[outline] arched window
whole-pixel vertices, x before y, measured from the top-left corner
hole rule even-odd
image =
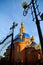
[[[17,53],[20,53],[20,46],[17,46]]]
[[[38,52],[38,58],[40,61],[41,57],[40,54]]]
[[[17,46],[17,48],[18,60],[20,60],[20,46]]]

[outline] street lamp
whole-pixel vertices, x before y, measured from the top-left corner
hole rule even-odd
[[[28,7],[28,3],[27,2],[23,2],[22,7],[23,5],[24,10],[25,9]]]
[[[40,28],[40,21],[42,21],[43,20],[43,13],[40,15],[39,9],[38,9],[37,0],[31,0],[31,2],[28,4],[25,1],[22,6],[23,6],[24,9],[23,14],[24,16],[26,16],[28,12],[29,9],[31,9],[31,14],[32,14],[33,21],[36,23],[37,29],[38,30],[39,39],[41,44],[42,52],[43,53],[43,37],[42,36],[41,28]],[[38,18],[38,17],[40,17]],[[26,3],[26,4],[25,3]],[[40,18],[40,19],[39,19]]]

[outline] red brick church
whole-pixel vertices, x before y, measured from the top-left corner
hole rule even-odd
[[[19,62],[23,63],[27,62],[28,63],[33,63],[31,64],[36,63],[37,63],[39,59],[40,60],[42,57],[42,53],[41,49],[37,43],[35,42],[34,37],[33,35],[31,38],[29,34],[25,32],[24,23],[22,21],[21,26],[19,33],[15,36],[15,38],[13,42],[13,47],[12,54],[13,52],[12,57],[12,62],[16,63]],[[9,61],[10,53],[11,46],[7,46],[9,47],[6,49],[5,57],[6,61]]]

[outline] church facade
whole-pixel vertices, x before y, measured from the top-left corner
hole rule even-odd
[[[16,35],[14,40],[13,43],[13,47],[12,54],[13,52],[12,57],[12,62],[16,63],[17,62],[26,63],[24,62],[31,63],[35,63],[42,58],[42,52],[37,43],[35,42],[34,37],[33,35],[30,39],[30,35],[25,32],[24,23],[22,21],[21,25],[20,32]],[[10,53],[11,46],[7,46],[9,47],[6,49],[6,54],[5,58],[9,61]]]

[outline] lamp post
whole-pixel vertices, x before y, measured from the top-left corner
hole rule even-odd
[[[40,16],[39,8],[38,10],[37,0],[31,0],[31,1],[28,5],[27,2],[24,2],[23,4],[24,12],[23,10],[23,15],[26,16],[28,12],[29,7],[30,8],[32,13],[31,12],[33,20],[34,21],[35,21],[37,27],[39,38],[41,44],[42,52],[43,54],[43,39],[41,30],[40,25],[40,21],[42,21],[43,19],[43,12]],[[38,16],[39,16],[41,20],[39,20]],[[37,10],[37,11],[36,12],[36,10]],[[37,12],[38,12],[38,13],[37,14]]]
[[[13,64],[12,63],[12,56],[13,52],[12,54],[13,46],[13,40],[14,32],[14,28],[19,24],[15,24],[15,22],[13,22],[13,24],[11,28],[9,29],[12,30],[12,34],[11,43],[10,55],[10,59],[9,63],[11,63],[9,65]]]

